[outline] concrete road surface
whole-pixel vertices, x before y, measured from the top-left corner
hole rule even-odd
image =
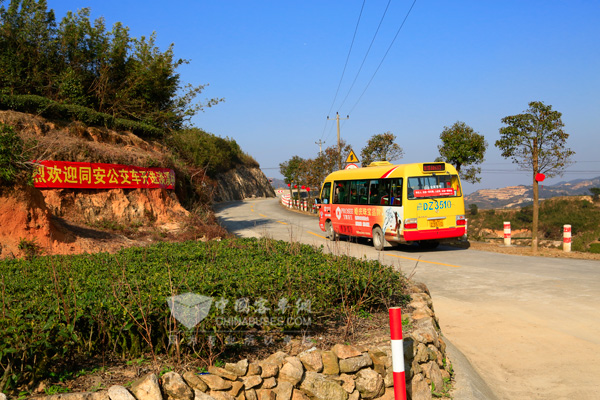
[[[328,251],[375,259],[396,267],[429,287],[444,336],[456,347],[452,361],[462,362],[463,372],[458,366],[456,399],[477,398],[523,399],[600,399],[600,261],[518,256],[444,247],[430,252],[411,247],[387,248],[382,252],[376,252],[369,243],[329,242],[319,228],[317,218],[285,209],[274,199],[257,199],[239,202],[219,204],[216,208],[218,218],[229,231],[243,237],[270,237],[281,240],[292,240],[324,247]],[[469,375],[469,361],[474,368]],[[478,381],[478,373],[484,381]]]

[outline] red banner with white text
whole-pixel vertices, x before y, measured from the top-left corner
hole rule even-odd
[[[146,168],[114,164],[78,162],[48,161],[33,161],[37,164],[34,174],[34,187],[39,188],[68,188],[91,189],[102,189],[125,188],[131,189],[140,188],[152,188],[175,189],[175,174],[173,170],[165,168]]]

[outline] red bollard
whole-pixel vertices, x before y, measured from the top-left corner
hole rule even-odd
[[[504,245],[507,246],[511,246],[511,226],[510,222],[504,222]]]
[[[571,244],[572,240],[571,233],[571,225],[564,225],[563,230],[563,251],[566,252],[570,252],[571,250]]]
[[[393,307],[389,309],[392,356],[392,364],[394,388],[394,394],[395,400],[406,400],[406,388],[405,375],[404,360],[403,343],[402,324],[401,309],[398,307]]]

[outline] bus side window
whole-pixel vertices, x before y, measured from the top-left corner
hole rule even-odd
[[[402,204],[402,178],[397,178],[399,179],[393,179],[391,184],[392,188],[392,198],[391,205],[401,206]]]
[[[350,182],[346,181],[336,181],[334,184],[335,189],[333,203],[338,204],[348,204],[348,196],[349,192]]]
[[[329,204],[330,197],[331,191],[331,182],[328,182],[324,184],[321,194],[321,200],[322,204]]]
[[[371,180],[369,183],[369,204],[375,204],[379,205],[380,204],[380,200],[382,195],[380,193],[379,181],[377,180]]]
[[[367,188],[363,187],[359,188],[359,204],[367,204]]]
[[[339,186],[335,186],[333,201],[334,204],[338,204],[340,203],[340,199],[343,195]]]
[[[358,204],[357,185],[357,181],[351,181],[350,184],[350,204]]]
[[[389,179],[384,179],[380,181],[380,184],[378,188],[379,192],[378,196],[380,205],[390,205],[391,180]]]

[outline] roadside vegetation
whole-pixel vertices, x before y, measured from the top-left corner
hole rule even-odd
[[[142,167],[167,167],[176,170],[178,185],[177,192],[186,208],[191,209],[210,202],[215,176],[241,165],[256,167],[259,163],[243,152],[234,139],[220,137],[189,125],[192,116],[222,102],[223,98],[198,99],[207,85],[191,85],[182,81],[178,68],[191,61],[175,57],[173,43],[165,51],[156,46],[156,33],[138,38],[130,36],[128,27],[117,21],[110,30],[103,19],[90,20],[90,9],[86,7],[58,18],[44,0],[0,0],[0,76],[0,110],[11,110],[39,116],[57,122],[57,126],[76,124],[78,130],[95,127],[131,132],[148,142],[157,142],[166,149],[164,160],[147,160]],[[42,159],[47,148],[24,142],[8,127],[2,126],[0,132],[1,151],[0,158],[0,184],[8,185],[32,172],[33,164],[25,162],[33,158]],[[54,145],[65,160],[122,163],[117,154],[111,160],[110,155],[62,142]]]
[[[600,202],[590,201],[583,197],[562,198],[545,199],[540,205],[538,234],[541,240],[550,241],[563,241],[563,226],[567,224],[572,225],[572,250],[586,252],[600,252]],[[469,239],[477,241],[485,240],[488,236],[485,231],[502,231],[504,221],[510,221],[512,231],[526,230],[531,232],[533,223],[532,205],[524,207],[518,210],[478,210],[475,205],[468,205],[469,212],[468,219],[468,231]],[[531,241],[531,234],[525,235]]]
[[[200,366],[214,363],[216,358],[234,354],[247,344],[246,338],[250,332],[258,344],[268,337],[274,347],[281,344],[285,334],[315,335],[330,324],[347,325],[346,333],[351,334],[352,320],[358,316],[406,303],[407,296],[402,293],[407,278],[378,262],[326,254],[310,246],[265,239],[228,239],[220,241],[173,243],[164,243],[142,248],[129,248],[115,254],[102,253],[71,256],[35,256],[29,261],[16,259],[0,261],[0,305],[0,392],[26,390],[41,380],[76,370],[84,359],[89,366],[94,359],[101,365],[114,360],[125,362],[145,357],[156,362],[159,357],[172,365],[185,359]],[[210,298],[210,311],[202,321],[185,325],[170,312],[168,297],[192,292]]]

